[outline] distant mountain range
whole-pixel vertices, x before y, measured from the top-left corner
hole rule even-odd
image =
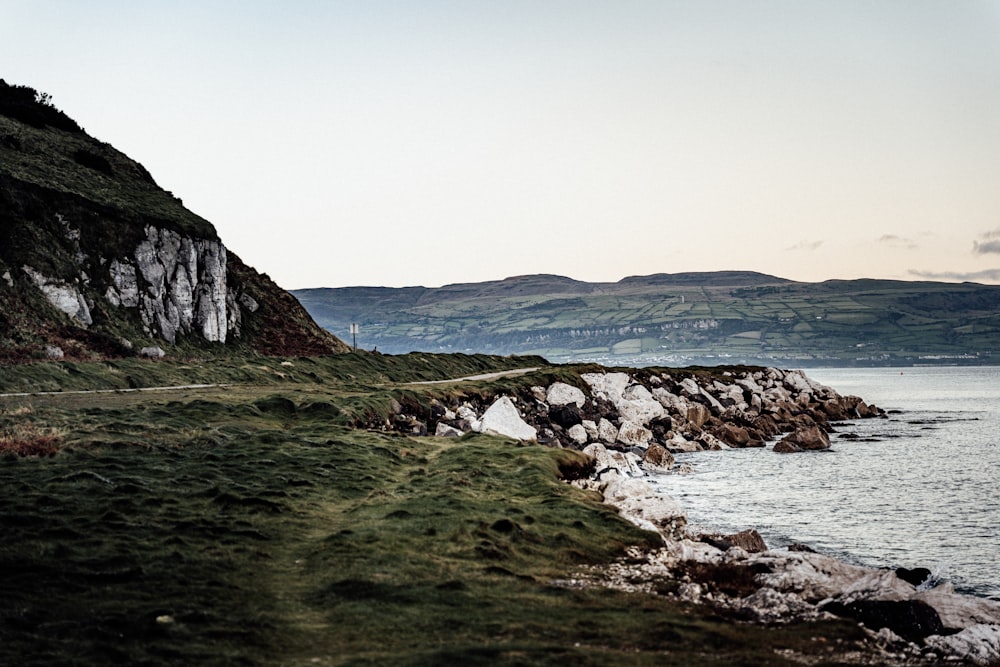
[[[348,350],[343,343],[316,325],[293,297],[228,251],[209,222],[188,211],[176,197],[160,188],[143,166],[109,145],[89,136],[75,121],[52,105],[49,97],[27,86],[10,85],[0,79],[0,362],[18,362],[36,359],[89,359],[134,355],[146,348],[149,354],[178,353],[188,358],[229,352],[274,355],[324,354]]]
[[[305,289],[292,291],[318,323],[349,342],[350,325],[358,324],[357,346],[389,353],[420,351],[540,354],[553,361],[588,360],[614,365],[665,364],[770,363],[805,365],[960,363],[992,363],[994,351],[1000,355],[1000,286],[862,279],[803,283],[754,272],[726,271],[632,276],[614,283],[587,283],[556,275],[515,276],[504,280],[429,288],[354,287]]]

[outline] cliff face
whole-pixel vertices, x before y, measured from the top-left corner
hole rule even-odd
[[[318,327],[297,303],[267,277],[249,268],[225,248],[211,224],[185,209],[179,199],[158,187],[145,168],[115,149],[92,138],[29,88],[8,86],[0,80],[0,338],[0,358],[11,360],[66,355],[79,358],[122,355],[145,346],[182,346],[188,355],[219,345],[267,354],[323,354],[346,351],[346,345]]]

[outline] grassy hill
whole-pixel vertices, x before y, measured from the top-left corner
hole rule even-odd
[[[0,79],[0,362],[19,362],[57,355],[76,360],[129,356],[149,345],[168,349],[168,353],[201,356],[221,354],[323,354],[347,350],[340,341],[316,325],[298,303],[269,279],[226,250],[212,224],[185,208],[180,199],[159,187],[144,166],[114,148],[88,135],[75,121],[53,106],[48,96],[26,86],[10,85]]]
[[[548,275],[524,276],[498,281],[431,288],[418,287],[396,288],[362,287],[305,289],[292,292],[320,324],[338,335],[346,335],[352,322],[360,325],[359,345],[391,353],[414,350],[538,354],[555,361],[583,360],[626,364],[667,363],[789,363],[793,364],[990,363],[993,351],[1000,351],[1000,286],[862,279],[804,283],[753,272],[710,272],[627,277],[617,283],[589,283]]]

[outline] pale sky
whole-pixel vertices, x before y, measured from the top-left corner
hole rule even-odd
[[[0,78],[42,90],[89,132],[146,165],[158,182],[215,225],[228,248],[287,288],[359,285],[438,285],[544,272],[597,282],[661,272],[755,270],[804,281],[865,277],[1000,282],[1000,0],[725,1],[535,0],[283,1],[0,0]]]

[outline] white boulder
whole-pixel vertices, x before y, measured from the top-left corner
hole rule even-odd
[[[647,445],[654,435],[650,430],[639,424],[627,420],[623,421],[618,431],[617,442],[629,446],[643,446]]]
[[[577,424],[572,426],[567,430],[567,434],[573,442],[579,445],[585,445],[588,441],[589,438],[587,429],[581,424]]]
[[[598,424],[598,440],[601,442],[610,444],[616,442],[618,437],[618,428],[608,420],[602,417]]]
[[[440,421],[437,425],[435,432],[435,436],[442,437],[459,437],[464,434],[462,431],[446,424]]]
[[[635,454],[609,450],[601,443],[594,443],[582,449],[583,453],[595,459],[595,467],[603,480],[610,471],[613,477],[643,477],[644,473],[640,465],[640,460]]]
[[[686,516],[680,505],[667,495],[660,493],[646,480],[638,477],[632,478],[616,477],[608,484],[604,491],[604,500],[617,507],[622,515],[642,527],[648,522],[666,535],[676,535],[686,524]]]
[[[582,408],[586,400],[586,396],[583,391],[578,388],[565,383],[557,382],[549,387],[546,394],[546,402],[551,406],[561,406],[573,403],[578,407]]]
[[[537,430],[525,422],[520,415],[516,407],[508,396],[502,396],[493,403],[484,413],[478,425],[478,432],[513,438],[524,441],[531,441],[537,438]]]
[[[581,377],[591,388],[592,392],[596,395],[603,397],[614,403],[622,397],[631,380],[627,374],[622,372],[615,372],[613,373],[590,373],[582,374]]]

